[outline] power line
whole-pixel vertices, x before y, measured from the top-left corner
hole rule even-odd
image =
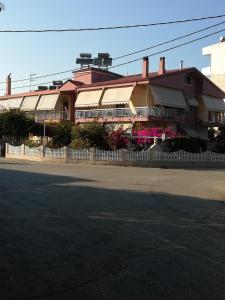
[[[212,28],[216,27],[225,23],[225,21],[218,23],[214,25],[210,26],[207,27],[190,33],[174,38],[170,40],[168,40],[164,42],[153,45],[146,48],[142,49],[132,52],[126,54],[113,58],[114,61],[119,59],[134,55],[151,49],[156,48],[163,45],[179,40],[196,34],[207,30]]]
[[[37,79],[49,77],[58,75],[67,73],[80,70],[80,68],[76,68],[78,69],[72,69],[65,71],[63,71],[55,73],[48,74],[34,77],[33,76],[32,80],[36,80]],[[12,80],[12,83],[19,82],[28,81],[31,79],[29,78],[23,78],[25,79]],[[7,82],[3,81],[1,82],[0,83],[0,84],[4,84]]]
[[[218,31],[195,39],[181,44],[179,44],[175,46],[162,50],[149,55],[147,55],[147,57],[151,57],[162,53],[170,51],[183,46],[190,44],[195,42],[206,38],[222,32],[225,31],[225,27],[224,29]],[[125,65],[141,60],[142,60],[143,57],[141,57],[139,58],[122,63],[118,64],[114,66],[109,67],[109,69],[111,69]]]
[[[113,58],[114,61],[119,59],[134,55],[148,50],[153,49],[166,44],[185,38],[207,30],[218,26],[225,23],[225,21],[213,25],[190,33],[189,33],[170,40],[160,43],[153,45],[149,47],[132,52]],[[59,75],[76,71],[80,70],[80,68],[76,68],[78,69],[72,69],[55,73],[52,73],[44,75],[33,77],[32,80],[37,80],[37,79],[49,77]],[[12,83],[28,81],[31,79],[29,78],[23,78],[25,79],[12,80]],[[0,83],[0,84],[4,84],[7,82],[3,81]]]
[[[195,42],[206,38],[222,32],[225,31],[225,28],[223,29],[212,33],[195,39],[172,47],[156,52],[149,55],[147,56],[150,57],[166,52],[173,50],[178,48]],[[138,61],[142,60],[142,57],[122,63],[119,64],[111,67],[108,68],[111,69],[125,65]],[[44,82],[46,83],[35,84],[31,85],[31,86],[35,86],[40,85],[50,84],[52,82]],[[15,87],[11,89],[20,89],[30,87],[30,86],[21,86],[19,87]],[[61,80],[67,80],[68,78],[64,79]],[[4,89],[0,89],[1,90],[6,90]]]
[[[37,84],[27,85],[15,87],[10,88],[13,90],[26,88],[33,87],[38,85],[42,86],[40,85],[45,85],[52,84],[52,81],[48,82],[40,83]],[[65,79],[61,79],[62,81],[67,80],[69,79],[67,78],[63,78]],[[6,90],[4,89],[0,89],[0,91]]]
[[[222,32],[225,31],[225,28],[223,29],[212,33],[195,39],[169,48],[168,48],[151,54],[147,56],[150,57],[166,52],[170,51],[183,46],[187,45],[206,38]],[[114,66],[109,67],[109,69],[111,69],[125,65],[138,61],[142,59],[142,57],[122,63],[118,64]],[[53,83],[51,82],[46,82],[44,83],[40,83],[31,85],[32,86],[43,85]],[[14,89],[20,89],[29,87],[31,86],[25,85],[27,86],[22,86],[11,88]],[[34,78],[41,78],[51,76],[49,75],[51,74],[37,77]],[[66,71],[62,72],[54,73],[56,74],[62,74],[68,72]],[[143,50],[138,50],[138,52],[136,51],[138,53],[145,50],[141,49]],[[213,25],[212,28],[218,25],[220,24],[215,24],[217,25]],[[79,69],[71,70],[70,71],[80,70],[80,67]],[[191,35],[195,33],[191,33],[185,36]],[[182,38],[180,37],[175,39],[173,40],[176,40]],[[148,48],[151,49],[152,47],[156,47],[156,45]],[[170,41],[163,43],[162,44],[168,43]],[[64,79],[61,80],[67,80],[68,78]],[[201,31],[205,30],[203,29],[199,30]],[[128,54],[126,56],[130,55],[132,54]],[[18,81],[14,81],[14,82],[18,82],[19,80]],[[1,90],[6,90],[4,89],[0,89]],[[225,22],[221,22],[221,24],[223,23]],[[80,75],[76,76],[79,77],[79,76]]]
[[[37,33],[58,32],[71,32],[92,31],[108,30],[123,29],[136,28],[145,27],[156,26],[183,23],[212,19],[225,17],[225,14],[221,15],[211,16],[196,18],[186,19],[180,20],[176,20],[164,22],[160,22],[144,24],[124,25],[115,26],[103,27],[98,27],[78,28],[57,29],[34,29],[14,30],[0,30],[0,33]]]

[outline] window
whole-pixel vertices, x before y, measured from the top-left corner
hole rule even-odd
[[[187,85],[191,85],[192,83],[192,79],[190,75],[186,74],[185,75],[185,84]]]
[[[212,120],[212,112],[210,111],[208,111],[208,121],[211,122]]]

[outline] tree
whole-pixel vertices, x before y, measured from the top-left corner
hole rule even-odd
[[[0,135],[2,136],[6,136],[11,139],[14,143],[18,143],[23,139],[27,137],[28,137],[29,133],[31,133],[36,134],[40,132],[40,125],[36,124],[34,120],[26,117],[26,115],[22,112],[13,110],[9,110],[4,112],[0,114]]]
[[[115,150],[123,148],[126,148],[129,142],[128,138],[125,134],[125,130],[121,127],[119,127],[119,128],[115,130],[112,127],[112,130],[109,130],[106,138],[107,142],[111,149],[111,150]]]
[[[67,122],[63,122],[59,124],[53,129],[52,142],[52,147],[57,148],[65,146],[68,146],[71,142],[71,127],[72,129],[71,123]]]
[[[217,136],[215,138],[214,147],[213,145],[212,151],[220,153],[225,153],[225,126],[221,126],[223,127],[219,127],[219,132]]]
[[[86,148],[95,147],[102,149],[106,149],[108,148],[107,139],[109,128],[107,125],[95,122],[91,122],[93,123],[87,123],[80,125],[75,125],[72,130],[72,147],[78,149]]]

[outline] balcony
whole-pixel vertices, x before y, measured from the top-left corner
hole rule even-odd
[[[89,122],[95,119],[99,121],[111,122],[122,121],[145,121],[153,119],[157,120],[158,119],[182,121],[185,117],[184,112],[176,110],[171,109],[167,109],[155,107],[135,107],[136,113],[132,113],[131,108],[119,108],[105,109],[83,110],[77,110],[75,113],[75,117],[76,123]]]
[[[39,111],[33,112],[34,111],[30,112],[26,112],[26,115],[32,117],[37,121],[35,122],[43,122],[44,120],[48,122],[57,122],[63,120],[69,120],[69,118],[68,113],[67,113],[64,111]]]
[[[199,121],[206,126],[213,127],[215,127],[224,126],[225,122],[225,112],[219,112],[207,111],[209,112],[205,112],[200,116]]]

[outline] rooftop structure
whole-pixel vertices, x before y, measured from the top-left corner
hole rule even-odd
[[[210,61],[210,65],[209,66],[202,69],[202,73],[207,76],[216,84],[222,89],[225,91],[225,38],[221,37],[219,43],[208,46],[203,48],[201,53],[205,56],[209,57]]]

